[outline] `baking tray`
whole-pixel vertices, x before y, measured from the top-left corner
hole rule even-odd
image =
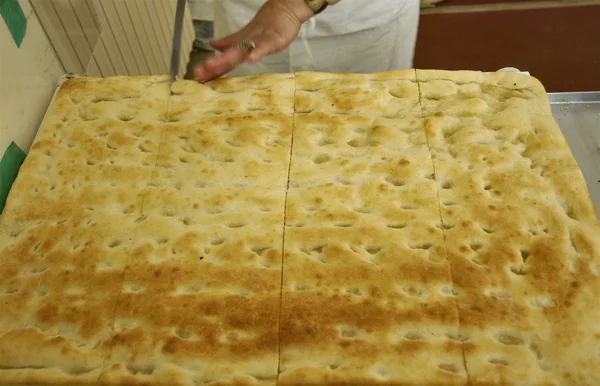
[[[600,216],[600,92],[572,92],[568,93],[548,93],[553,114],[563,134],[568,142],[572,152],[585,178],[591,198],[595,206],[599,218]]]

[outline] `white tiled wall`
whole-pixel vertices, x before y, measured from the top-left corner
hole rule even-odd
[[[16,46],[4,22],[0,18],[0,158],[11,142],[15,141],[21,149],[28,150],[49,103],[56,88],[56,82],[65,72],[64,68],[45,33],[43,28],[28,0],[19,0],[27,19],[27,29],[25,37],[20,48]]]
[[[176,0],[30,0],[65,69],[70,72],[92,76],[165,74],[169,72],[169,62],[176,4]],[[194,39],[193,26],[190,13],[186,9],[180,68],[180,75],[185,74],[185,68]]]

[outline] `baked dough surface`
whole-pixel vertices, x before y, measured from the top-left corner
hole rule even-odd
[[[165,76],[72,79],[61,87],[13,187],[0,221],[0,384],[57,385],[247,385],[389,384],[396,385],[600,385],[600,271],[600,225],[579,169],[553,117],[544,88],[536,79],[521,74],[418,70],[363,75],[314,73],[272,74],[218,80],[204,86],[184,80],[171,85]]]
[[[420,115],[418,88],[413,71],[390,74],[355,77],[305,73],[296,74],[296,111],[292,157],[287,198],[280,343],[280,385],[308,384],[463,384],[466,379],[452,282],[446,258],[433,168]]]
[[[461,334],[468,338],[464,342],[465,357],[471,382],[475,384],[574,385],[592,385],[600,383],[600,344],[599,325],[600,309],[594,295],[600,288],[598,261],[600,257],[600,227],[584,179],[554,118],[542,85],[532,77],[509,73],[487,75],[469,72],[441,72],[417,71],[426,129],[435,168],[448,257],[456,290],[464,294],[457,299]]]

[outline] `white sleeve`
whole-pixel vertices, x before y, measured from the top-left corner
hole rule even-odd
[[[188,0],[191,14],[194,20],[213,20],[213,0]]]

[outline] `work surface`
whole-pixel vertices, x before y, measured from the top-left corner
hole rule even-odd
[[[224,79],[203,86],[192,82],[168,83],[166,77],[71,79],[61,87],[14,185],[0,221],[0,383],[204,385],[242,384],[535,385],[600,385],[600,272],[600,226],[582,175],[555,120],[544,88],[532,77],[511,73],[401,71],[366,75],[305,73]]]
[[[575,93],[551,93],[549,97],[553,114],[562,131],[583,174],[598,215],[600,218],[600,92],[577,92]]]

